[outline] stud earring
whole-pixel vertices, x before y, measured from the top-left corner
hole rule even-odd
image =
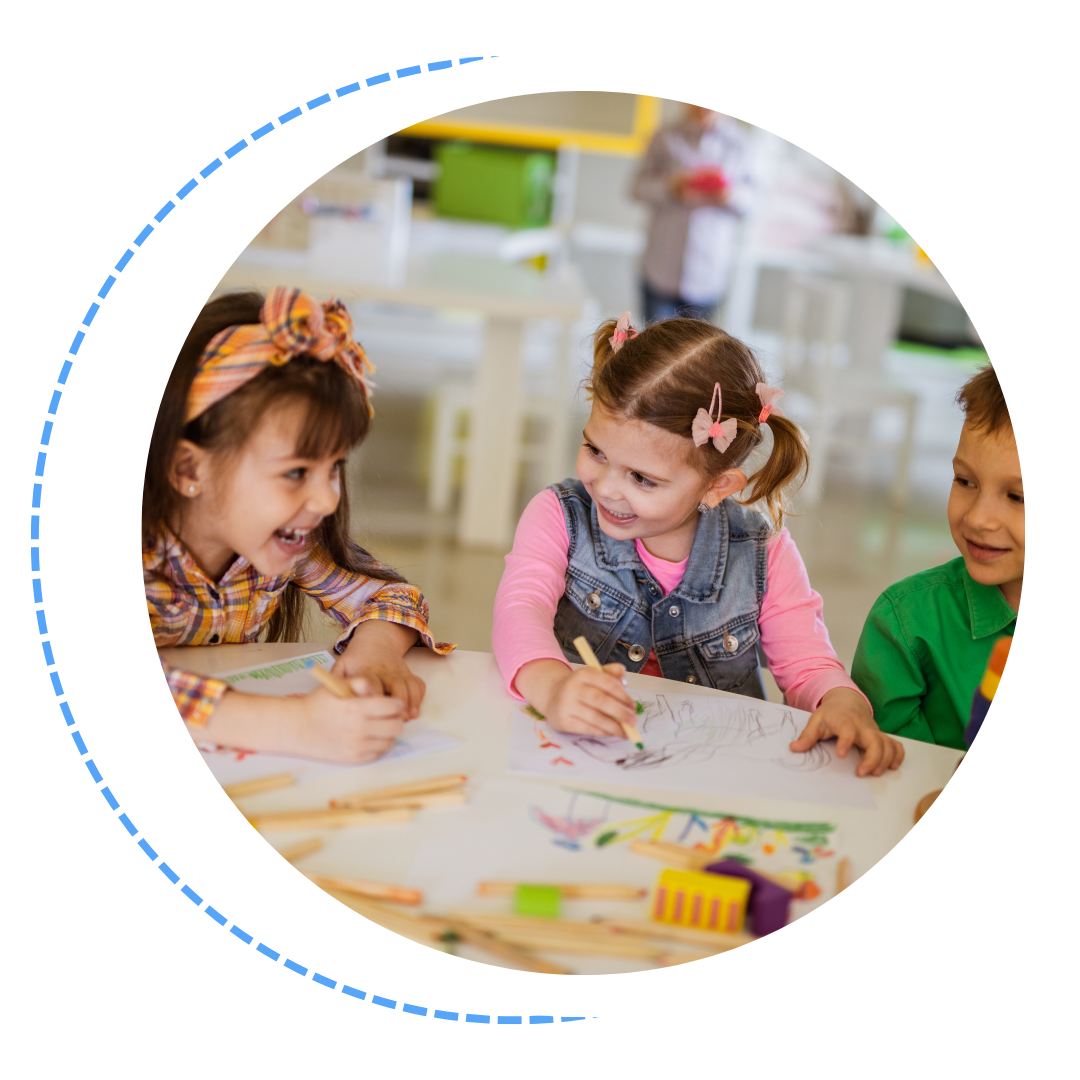
[[[704,515],[710,513],[714,508],[707,505],[703,503],[699,503],[697,509],[700,514]]]
[[[189,493],[190,494],[194,494],[196,489],[194,485],[190,485],[188,489]]]

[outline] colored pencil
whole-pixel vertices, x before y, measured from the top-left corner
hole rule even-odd
[[[360,809],[320,809],[314,810],[258,814],[249,816],[251,822],[259,831],[277,831],[332,828],[376,824],[403,822],[410,820],[413,811],[406,809],[392,809],[372,811]]]
[[[414,795],[425,795],[458,788],[467,781],[467,776],[454,774],[414,782],[355,792],[330,801],[330,805],[337,808],[360,807],[383,800]]]
[[[587,640],[583,635],[574,639],[574,645],[586,666],[598,670],[604,670],[599,662]],[[623,729],[625,737],[636,745],[637,749],[643,749],[643,742],[640,734],[634,724],[630,722],[618,721]]]
[[[322,839],[318,837],[313,837],[282,849],[278,849],[278,853],[288,861],[294,862],[301,858],[318,851],[325,847]]]
[[[276,790],[292,786],[295,782],[292,774],[287,772],[267,776],[251,780],[223,786],[223,790],[232,800],[268,791]]]
[[[849,857],[843,857],[837,865],[836,876],[836,894],[838,895],[847,888],[851,881],[851,865]]]
[[[412,906],[422,904],[423,894],[418,890],[372,881],[327,875],[308,873],[306,876],[321,888],[328,887],[372,899]]]
[[[347,806],[338,800],[331,803],[331,809],[342,810],[357,809],[373,811],[391,809],[419,809],[438,806],[459,805],[467,801],[466,793],[461,790],[447,790],[424,794],[406,795],[394,798],[387,798],[375,800],[351,801]]]
[[[339,699],[347,699],[355,696],[349,682],[333,674],[312,661],[308,661],[308,669],[316,680]]]
[[[554,887],[559,889],[564,899],[627,900],[641,899],[647,895],[648,889],[629,886],[610,884],[559,884]],[[478,886],[478,896],[512,896],[518,887],[518,883],[501,881],[481,881]]]

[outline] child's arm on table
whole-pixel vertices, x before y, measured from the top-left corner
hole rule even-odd
[[[793,752],[805,752],[821,739],[837,737],[837,756],[845,757],[853,744],[862,750],[862,760],[857,770],[858,776],[883,775],[886,769],[897,769],[905,757],[903,746],[880,731],[868,701],[848,676],[832,648],[822,616],[822,598],[811,588],[802,560],[787,531],[782,529],[769,546],[767,586],[759,620],[762,646],[769,660],[770,668],[789,705],[813,713],[802,733],[790,746]]]
[[[343,631],[334,648],[340,657],[333,667],[334,673],[348,678],[365,678],[373,693],[394,696],[404,702],[407,719],[418,716],[426,688],[424,682],[411,672],[404,658],[409,649],[419,642],[440,654],[448,654],[455,646],[434,641],[428,626],[428,605],[416,587],[404,582],[387,582],[339,567],[321,547],[315,546],[305,557],[293,580],[342,626]]]
[[[173,697],[194,741],[237,749],[304,757],[356,765],[373,760],[389,750],[401,731],[406,716],[400,699],[373,694],[371,686],[363,679],[350,680],[356,698],[340,699],[321,687],[302,697],[280,697],[246,694],[232,689],[220,680],[188,672],[163,664]]]
[[[571,669],[555,637],[553,627],[557,605],[564,592],[569,540],[557,494],[548,489],[533,498],[521,516],[496,599],[494,613],[493,648],[508,689],[517,698],[524,698],[557,729],[572,732],[625,737],[618,720],[635,721],[634,703],[623,686],[624,669],[618,664],[607,665],[602,673],[589,668]]]

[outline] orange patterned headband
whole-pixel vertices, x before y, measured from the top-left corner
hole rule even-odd
[[[228,327],[214,336],[203,351],[189,394],[185,421],[190,422],[216,403],[255,377],[269,365],[281,366],[298,355],[309,355],[321,361],[334,361],[360,383],[370,416],[373,412],[370,402],[372,387],[366,376],[375,371],[361,347],[352,337],[352,321],[344,305],[334,299],[324,304],[298,289],[279,287],[269,293],[261,310],[259,324]]]

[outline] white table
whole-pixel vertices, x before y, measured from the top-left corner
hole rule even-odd
[[[851,316],[846,336],[852,368],[867,373],[879,372],[885,351],[892,347],[899,331],[904,290],[909,288],[958,303],[948,283],[935,267],[917,262],[912,252],[900,249],[883,238],[837,235],[825,237],[805,249],[748,249],[739,258],[725,315],[725,328],[737,337],[751,336],[759,275],[763,268],[844,278],[851,288]]]
[[[577,270],[570,265],[560,274],[543,274],[487,256],[445,254],[410,264],[403,282],[321,278],[302,268],[272,267],[237,261],[221,281],[216,292],[245,287],[265,289],[288,283],[323,299],[333,296],[344,301],[365,300],[433,308],[479,311],[487,318],[484,345],[474,383],[474,401],[458,537],[464,545],[507,548],[513,536],[518,457],[510,450],[520,439],[522,416],[522,335],[525,321],[555,316],[566,326],[583,316],[588,298]],[[554,410],[551,443],[560,447],[566,442],[567,410]],[[564,332],[559,365],[567,368],[567,336]]]
[[[444,659],[418,648],[409,654],[408,663],[428,684],[421,721],[462,740],[461,748],[446,753],[360,768],[244,799],[241,808],[249,814],[325,807],[329,799],[349,792],[453,773],[467,774],[472,793],[485,783],[528,785],[531,791],[558,792],[560,783],[535,777],[517,777],[507,773],[509,720],[514,707],[490,654],[457,651]],[[866,781],[876,796],[877,809],[857,809],[780,800],[731,797],[720,793],[695,794],[589,783],[587,787],[619,796],[774,820],[835,822],[855,879],[869,870],[912,828],[914,807],[925,794],[943,787],[952,775],[961,752],[905,739],[907,758],[899,771]],[[421,811],[408,823],[322,832],[326,847],[299,864],[304,871],[425,887],[424,871],[415,858],[428,837],[471,809],[466,806]],[[161,650],[170,663],[209,674],[317,651],[317,644],[233,645]],[[597,914],[646,917],[646,903],[573,901],[567,905],[566,918],[587,918]],[[618,883],[650,885],[662,867],[657,861],[629,854],[620,855]],[[577,956],[564,958],[580,974],[635,970],[652,965],[638,961]],[[716,695],[722,692],[630,674],[630,688]],[[605,880],[613,860],[592,850],[577,855],[584,880]],[[547,846],[561,871],[540,865],[530,866],[536,880],[566,880],[565,857],[558,848]],[[480,901],[461,895],[471,910],[507,910],[507,900]],[[281,848],[308,835],[301,833],[280,833],[267,838]],[[492,960],[481,952],[469,958]],[[609,859],[601,865],[588,860]]]

